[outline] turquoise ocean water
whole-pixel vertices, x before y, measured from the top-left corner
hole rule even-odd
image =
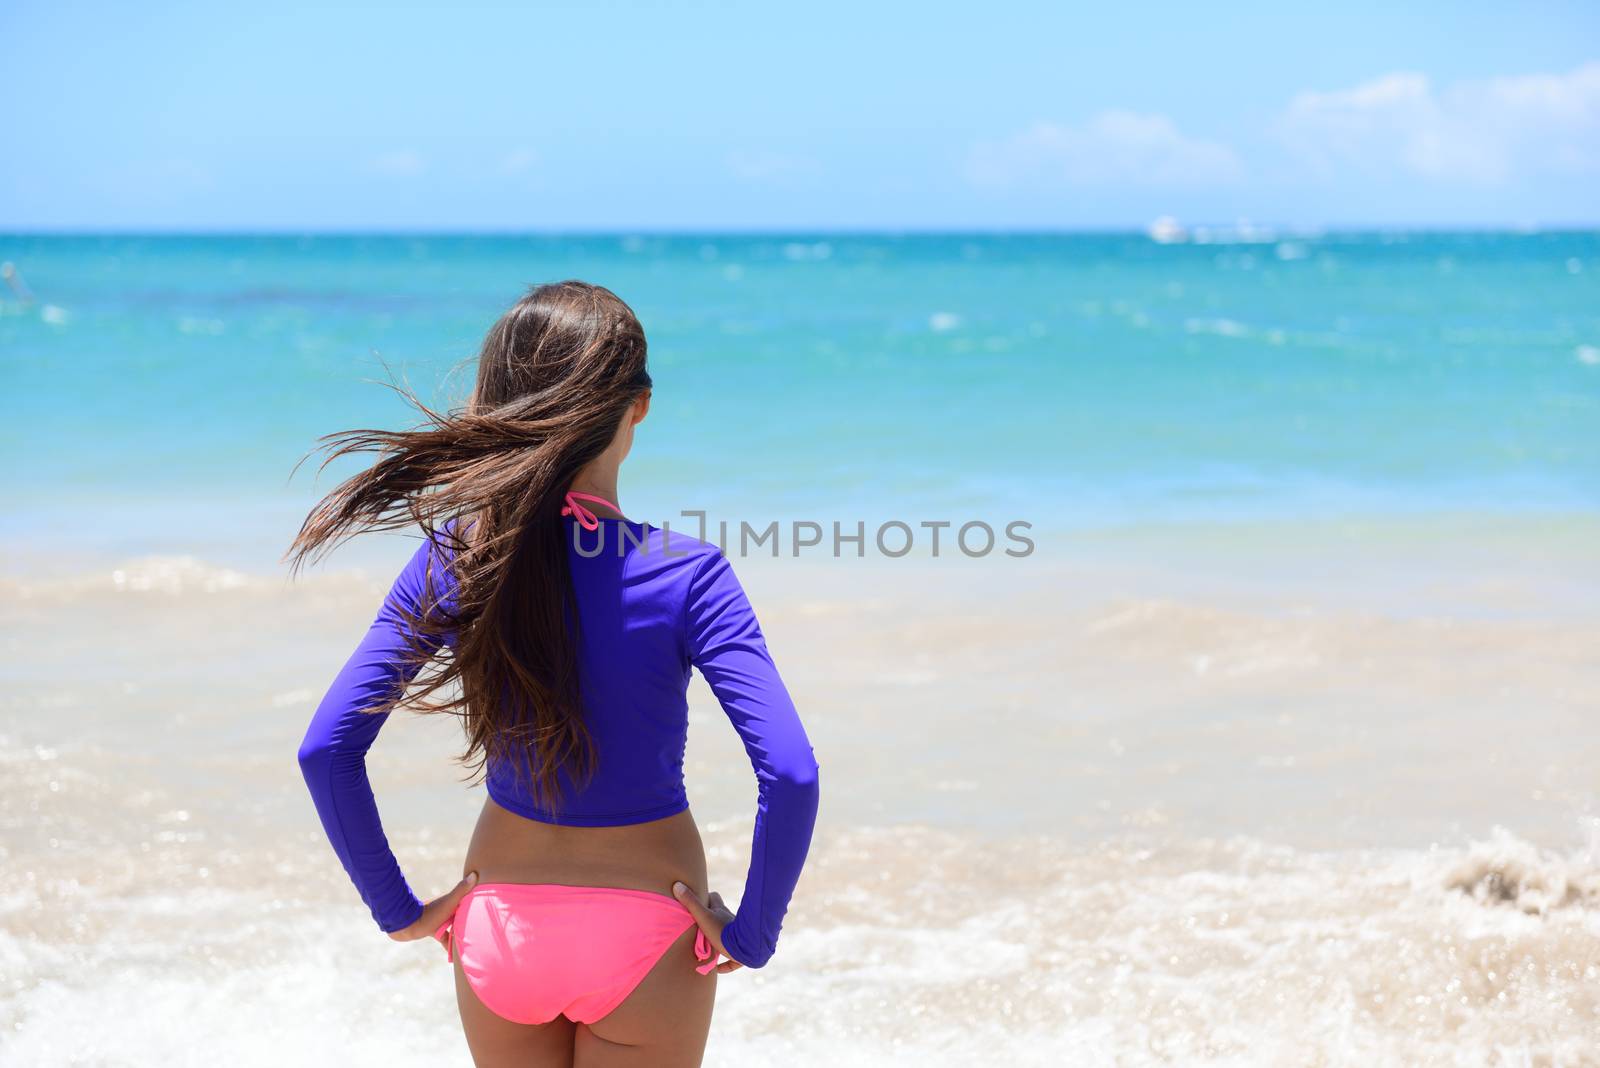
[[[530,283],[574,276],[610,286],[637,310],[649,334],[657,397],[624,486],[632,513],[657,521],[694,507],[728,518],[1027,519],[1044,527],[1419,513],[1593,513],[1600,508],[1600,232],[1264,235],[1168,245],[1131,235],[87,236],[0,236],[0,258],[15,263],[35,300],[0,291],[1,428],[10,503],[0,529],[6,541],[90,552],[155,552],[284,542],[282,520],[316,496],[309,472],[287,476],[318,435],[348,426],[406,424],[408,411],[378,384],[386,363],[436,404],[459,403],[471,381],[467,366],[488,324]]]

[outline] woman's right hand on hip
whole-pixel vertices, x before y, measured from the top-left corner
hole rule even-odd
[[[734,919],[734,914],[725,905],[719,893],[711,892],[703,901],[695,891],[680,881],[673,884],[673,893],[689,911],[717,954],[729,958],[717,965],[715,971],[720,975],[745,967],[727,952],[722,943],[721,934],[724,927]]]
[[[388,933],[391,939],[404,942],[431,937],[442,924],[455,913],[460,901],[477,883],[479,875],[475,871],[469,873],[452,889],[444,895],[426,904],[419,918],[407,927]]]

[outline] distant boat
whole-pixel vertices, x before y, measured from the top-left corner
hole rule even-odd
[[[1174,217],[1164,215],[1156,219],[1148,225],[1146,232],[1151,239],[1162,244],[1180,243],[1188,240],[1188,232],[1178,222]]]

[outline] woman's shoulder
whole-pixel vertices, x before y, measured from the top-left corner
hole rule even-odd
[[[647,523],[603,523],[600,532],[577,539],[577,554],[591,561],[583,567],[586,572],[612,571],[603,561],[610,557],[620,568],[620,579],[636,588],[645,588],[657,595],[666,595],[679,602],[693,597],[694,591],[727,570],[727,562],[718,545],[667,525],[663,527]]]
[[[719,546],[679,530],[641,523],[644,534],[634,551],[635,555],[649,561],[653,570],[677,574],[686,581],[703,569],[715,565],[722,556]]]

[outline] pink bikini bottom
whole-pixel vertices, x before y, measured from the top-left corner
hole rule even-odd
[[[481,1001],[497,1015],[517,1023],[543,1024],[562,1014],[577,1023],[594,1023],[619,1006],[651,970],[669,946],[695,922],[687,908],[673,897],[642,890],[553,884],[480,883],[461,899],[455,913],[434,932],[452,962],[459,958],[466,978]],[[695,956],[704,963],[695,969],[705,975],[717,966],[717,955],[703,931],[696,931]]]

